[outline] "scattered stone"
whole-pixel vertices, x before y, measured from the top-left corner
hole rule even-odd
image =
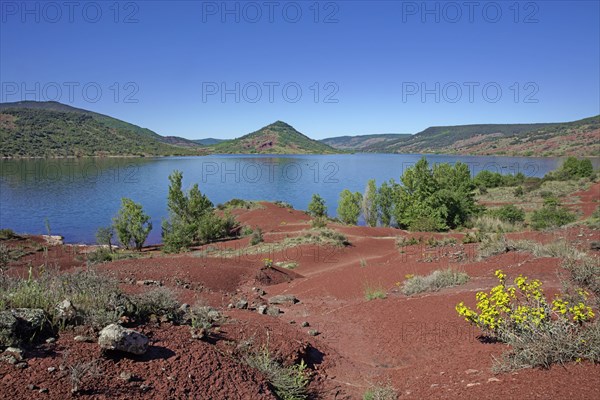
[[[594,241],[590,242],[590,249],[593,250],[600,250],[600,241]]]
[[[52,337],[48,337],[50,338],[47,338],[45,342],[49,344],[55,343],[56,342],[56,338]]]
[[[294,304],[299,302],[299,300],[293,295],[278,295],[271,297],[269,300],[269,304],[279,304],[277,305],[284,304]]]
[[[64,244],[63,240],[63,236],[57,235],[41,235],[42,238],[51,246],[55,246],[62,245]]]
[[[26,387],[30,390],[38,390],[39,388],[39,387],[33,384],[30,384]]]
[[[248,307],[248,301],[244,299],[241,299],[236,303],[235,308],[240,309],[247,309]]]
[[[48,393],[49,391],[49,389],[47,388],[42,388],[37,392],[42,393]]]
[[[146,392],[152,389],[152,387],[150,385],[142,384],[141,383],[140,387],[139,387],[142,392]]]
[[[23,361],[24,355],[23,357],[23,352],[21,349],[14,347],[8,347],[2,354],[0,357],[0,360],[9,364],[15,365],[20,362]]]
[[[305,322],[302,322],[301,327],[309,327],[310,325],[307,321],[303,321]]]
[[[255,287],[251,289],[256,292],[259,296],[263,296],[267,294],[266,293],[263,289]]]
[[[497,378],[493,377],[490,377],[488,380],[488,382],[500,382],[501,380]]]
[[[295,320],[291,320],[290,322],[289,320],[289,324],[296,324],[296,321]]]
[[[25,369],[29,366],[27,362],[21,361],[23,362],[16,363],[15,366],[16,368],[21,369]]]
[[[77,316],[77,311],[70,300],[66,299],[61,302],[55,307],[56,312],[56,316],[63,321],[73,321]]]
[[[127,329],[117,324],[111,324],[101,330],[98,341],[98,343],[101,349],[106,350],[117,350],[138,355],[144,354],[147,350],[149,340],[146,336],[131,329]]]
[[[48,372],[52,373],[56,371],[56,367],[48,367],[47,370]]]
[[[231,309],[235,308],[234,304],[231,303],[226,306],[230,309]]]
[[[275,316],[275,317],[279,316],[280,312],[281,312],[279,308],[278,307],[270,306],[266,308],[266,311],[267,315],[271,316]]]
[[[120,373],[119,377],[120,379],[125,381],[128,382],[132,381],[133,377],[134,376],[130,373],[132,372],[124,371]]]
[[[202,328],[191,328],[190,330],[192,339],[200,340],[204,338],[207,334],[206,329]]]
[[[429,387],[434,388],[439,387],[439,384],[434,384],[436,383],[430,385],[432,386]]]
[[[266,314],[268,306],[266,305],[261,305],[257,307],[257,312],[260,314]]]
[[[136,280],[136,285],[141,286],[161,286],[163,285],[162,281],[152,280],[138,280],[137,282]]]
[[[316,330],[312,329],[314,330],[310,330],[309,329],[308,334],[312,336],[316,336],[320,334],[321,333],[317,330]]]
[[[465,374],[469,375],[472,374],[478,373],[479,371],[475,369],[469,369],[465,371]]]
[[[184,303],[179,307],[179,311],[185,313],[189,312],[191,307],[189,304],[185,303]]]
[[[482,384],[479,383],[470,383],[466,385],[467,388],[477,386]]]
[[[77,342],[86,342],[90,343],[95,341],[94,338],[88,336],[78,335],[76,336],[75,336],[73,340]]]

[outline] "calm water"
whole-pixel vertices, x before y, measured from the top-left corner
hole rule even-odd
[[[9,227],[17,232],[37,234],[46,232],[45,221],[49,222],[52,234],[62,234],[67,242],[93,243],[95,230],[100,226],[108,225],[120,206],[120,197],[128,197],[142,204],[145,210],[152,218],[154,228],[150,235],[149,243],[159,243],[161,220],[167,216],[166,203],[169,175],[175,168],[184,172],[184,189],[197,182],[201,190],[216,204],[235,198],[254,200],[284,200],[298,209],[306,209],[313,193],[319,193],[326,200],[330,216],[335,214],[339,194],[344,188],[363,192],[368,179],[375,178],[378,184],[391,178],[398,180],[404,169],[418,161],[420,155],[407,155],[355,154],[356,155],[224,156],[120,159],[0,160],[0,227]],[[427,157],[430,163],[463,161],[468,164],[474,174],[484,169],[506,173],[522,172],[528,176],[541,176],[560,165],[560,158],[475,157],[432,155]]]

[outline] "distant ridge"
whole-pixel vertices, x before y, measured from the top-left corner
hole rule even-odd
[[[323,143],[340,150],[344,150],[361,151],[371,146],[384,144],[396,140],[410,137],[410,134],[400,134],[391,133],[387,134],[371,134],[367,135],[345,136],[333,137],[320,140]]]
[[[55,102],[22,101],[14,103],[0,103],[0,157],[57,157],[110,156],[193,155],[201,154],[199,145],[195,150],[188,145],[180,146],[181,140],[174,141],[170,138],[165,138],[150,130],[101,114]]]

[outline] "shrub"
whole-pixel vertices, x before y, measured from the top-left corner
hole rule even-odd
[[[538,230],[549,229],[559,227],[575,221],[576,219],[576,215],[564,207],[560,205],[556,199],[552,198],[546,198],[544,206],[540,209],[534,211],[531,218],[531,225],[533,229]]]
[[[290,204],[286,202],[278,200],[273,203],[279,206],[283,208],[294,209],[294,207]]]
[[[473,223],[473,227],[478,229],[479,233],[497,233],[512,232],[517,230],[517,226],[513,223],[502,220],[495,216],[485,215],[476,217]]]
[[[108,262],[112,261],[112,256],[111,251],[105,248],[100,248],[88,253],[86,258],[88,263],[92,265],[100,263]]]
[[[264,241],[262,230],[260,227],[257,227],[255,231],[253,233],[250,242],[251,245],[254,246]]]
[[[0,240],[6,240],[11,239],[17,236],[13,230],[12,229],[4,228],[2,229],[0,229]]]
[[[322,197],[317,194],[313,194],[312,199],[308,206],[308,214],[314,218],[319,217],[327,217],[327,209],[325,201]]]
[[[402,293],[408,296],[424,292],[433,292],[438,291],[443,288],[461,285],[469,281],[469,276],[465,273],[449,268],[445,270],[437,270],[426,276],[412,276],[403,283],[402,288]]]
[[[283,400],[303,400],[308,398],[307,386],[310,379],[306,365],[303,360],[299,364],[285,367],[271,357],[268,346],[264,346],[262,350],[256,353],[248,355],[244,357],[246,363],[251,367],[261,372],[266,378],[272,386],[277,396]]]
[[[362,211],[365,222],[367,226],[373,227],[377,225],[378,219],[378,212],[377,205],[378,201],[377,196],[377,187],[374,179],[369,180],[362,199]]]
[[[393,387],[388,385],[382,386],[378,385],[371,388],[366,391],[363,396],[363,400],[396,400],[399,396]]]
[[[10,248],[4,244],[0,243],[0,274],[1,274],[7,269],[8,265],[13,259]]]
[[[593,176],[593,166],[590,159],[584,159],[580,160],[571,156],[566,159],[558,170],[548,173],[544,178],[548,180],[567,180],[577,178],[585,178]]]
[[[110,253],[113,251],[112,247],[112,240],[114,236],[114,229],[111,225],[107,227],[101,227],[97,229],[96,234],[96,239],[98,244],[101,245],[107,246]]]
[[[498,218],[502,221],[511,223],[522,222],[525,220],[525,212],[521,209],[511,204],[500,207],[501,208],[490,210],[489,214]]]
[[[504,253],[509,250],[509,245],[504,235],[500,234],[486,234],[479,237],[480,245],[478,251],[478,259],[481,260],[495,255]]]
[[[325,217],[316,217],[311,220],[311,227],[314,228],[318,229],[319,228],[325,228],[327,225],[327,218]]]
[[[386,227],[391,225],[392,221],[394,203],[393,200],[394,192],[396,189],[396,184],[392,178],[389,183],[384,181],[380,187],[379,187],[377,195],[377,205],[379,217],[382,225]]]
[[[172,320],[176,319],[179,304],[172,290],[163,287],[159,287],[134,296],[131,299],[135,307],[135,313],[137,317],[143,320],[148,319],[151,315],[160,316],[165,316]]]
[[[585,359],[597,362],[600,358],[600,336],[597,321],[591,322],[595,314],[587,303],[588,293],[579,289],[576,294],[565,297],[557,296],[549,303],[541,289],[542,283],[538,280],[531,280],[521,275],[514,279],[514,286],[507,286],[505,274],[499,269],[495,274],[500,283],[488,293],[480,292],[476,294],[478,313],[461,303],[456,306],[457,313],[468,322],[477,326],[489,336],[512,345],[512,351],[503,355],[496,365],[496,370],[508,370],[529,367],[548,367],[553,364]]]
[[[364,296],[366,300],[371,301],[369,300],[380,299],[385,299],[387,296],[385,289],[379,285],[374,287],[369,284],[366,284],[364,290]]]
[[[518,186],[514,189],[513,194],[516,197],[520,197],[524,196],[524,190],[522,186]]]
[[[360,216],[362,199],[362,194],[358,192],[353,193],[346,189],[340,193],[340,197],[338,202],[337,215],[342,222],[346,224],[356,225]]]
[[[122,245],[128,249],[134,248],[140,252],[146,239],[152,228],[152,224],[149,216],[144,213],[141,205],[136,203],[132,200],[127,198],[122,198],[122,204],[118,214],[114,219],[114,225],[118,238]]]

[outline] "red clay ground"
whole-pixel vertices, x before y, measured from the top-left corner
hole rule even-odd
[[[257,348],[265,343],[285,364],[304,359],[313,371],[311,390],[317,399],[359,399],[371,385],[388,382],[406,399],[464,399],[549,398],[596,399],[600,391],[600,367],[586,362],[555,367],[549,370],[527,370],[497,375],[491,373],[492,360],[508,349],[502,344],[485,344],[478,340],[479,332],[457,316],[454,306],[462,300],[472,307],[476,291],[489,289],[494,285],[493,272],[501,267],[512,278],[520,273],[542,280],[548,294],[559,289],[560,260],[552,258],[535,259],[531,254],[511,252],[476,262],[477,244],[458,245],[432,249],[424,245],[409,246],[401,254],[395,244],[396,236],[446,237],[450,235],[413,234],[389,228],[348,227],[330,223],[329,227],[344,233],[352,245],[344,248],[331,248],[309,245],[257,255],[245,254],[232,258],[200,256],[197,251],[182,255],[164,256],[159,251],[148,251],[149,258],[127,260],[101,265],[100,270],[118,277],[124,290],[136,292],[146,289],[135,284],[137,280],[155,280],[174,290],[182,302],[201,301],[221,309],[229,317],[218,336],[208,341],[191,340],[188,327],[151,324],[137,328],[151,337],[152,347],[148,354],[141,357],[116,359],[101,357],[96,343],[73,342],[74,333],[63,333],[56,343],[28,351],[29,368],[21,372],[9,364],[0,363],[0,397],[16,399],[65,399],[71,396],[69,378],[58,366],[79,360],[97,360],[102,374],[87,383],[80,398],[165,399],[274,399],[263,376],[239,361],[238,344],[248,342]],[[239,221],[246,225],[262,227],[266,243],[274,243],[310,228],[309,218],[301,212],[264,203],[265,209],[235,211]],[[412,297],[401,295],[398,285],[409,274],[424,274],[450,266],[466,271],[472,278],[466,285]],[[587,251],[590,242],[600,240],[600,232],[577,227],[548,233],[530,232],[515,234],[511,237],[548,242],[560,237]],[[229,309],[227,305],[243,298],[258,305],[275,294],[295,294],[301,303],[281,307],[283,312],[279,317],[260,315],[254,311]],[[49,258],[56,256],[65,271],[83,266],[82,257],[70,257],[56,249],[50,249]],[[578,194],[584,215],[597,206],[597,184],[589,191]],[[264,269],[263,258],[279,261],[295,261],[298,265],[293,271],[280,268]],[[388,298],[368,301],[363,297],[367,287],[384,289]],[[218,244],[215,248],[245,248],[248,238]],[[129,383],[118,378],[125,370],[140,378]],[[31,384],[50,390],[41,395],[27,388]],[[23,273],[28,255],[11,273]],[[255,286],[267,291],[262,298],[254,291]],[[315,338],[307,333],[311,328],[321,333]],[[57,367],[56,372],[48,373],[48,367]],[[310,327],[300,326],[306,320]]]

